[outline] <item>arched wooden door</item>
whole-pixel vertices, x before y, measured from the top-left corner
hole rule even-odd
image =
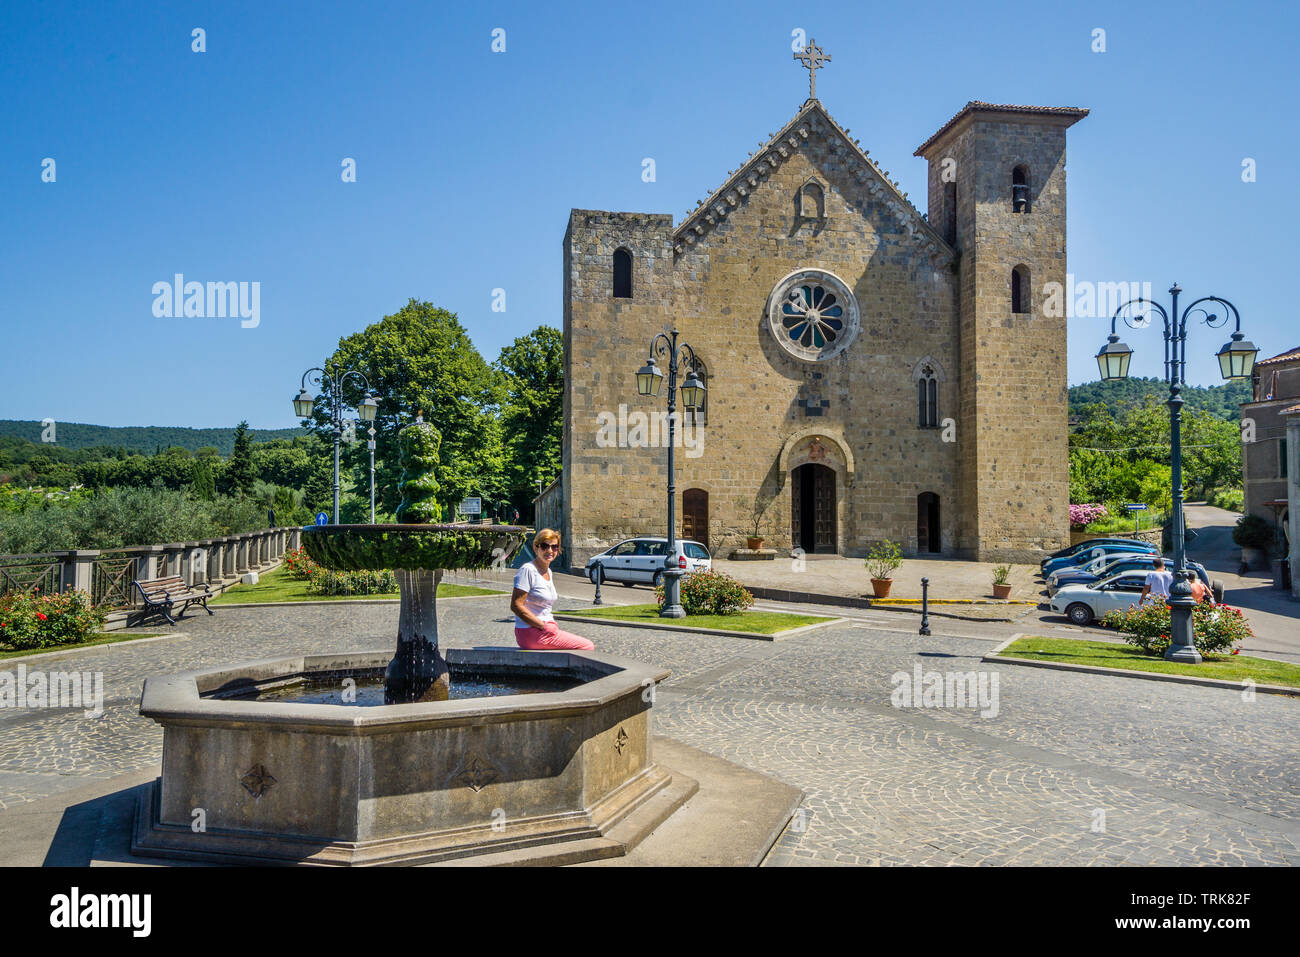
[[[700,542],[707,549],[709,548],[708,533],[708,492],[702,489],[693,488],[684,490],[682,500],[682,537]]]
[[[836,474],[832,467],[811,463],[795,468],[792,473],[792,543],[807,553],[835,553],[837,548],[836,489]]]

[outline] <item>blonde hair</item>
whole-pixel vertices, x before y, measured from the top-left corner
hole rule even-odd
[[[550,528],[543,528],[536,533],[532,541],[533,550],[536,551],[542,543],[549,543],[553,540],[557,545],[560,544],[561,538],[558,532]]]

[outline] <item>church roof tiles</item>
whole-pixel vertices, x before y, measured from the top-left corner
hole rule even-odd
[[[1287,362],[1300,360],[1300,345],[1285,351],[1278,355],[1262,360],[1258,360],[1255,364],[1256,367],[1266,365],[1279,364]]]

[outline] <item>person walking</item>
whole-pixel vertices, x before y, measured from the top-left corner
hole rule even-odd
[[[1149,597],[1154,596],[1166,601],[1169,597],[1172,580],[1172,574],[1165,569],[1165,562],[1163,558],[1157,556],[1153,562],[1153,570],[1147,574],[1139,602],[1140,604],[1146,601]]]

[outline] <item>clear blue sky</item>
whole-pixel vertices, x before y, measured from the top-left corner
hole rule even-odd
[[[925,167],[912,151],[970,99],[1093,109],[1069,134],[1069,270],[1082,280],[1181,284],[1189,296],[1214,293],[1234,300],[1263,355],[1300,343],[1292,290],[1297,201],[1296,6],[1280,3],[630,3],[552,4],[338,3],[334,2],[4,3],[0,10],[0,210],[0,417],[108,424],[283,427],[296,424],[290,402],[302,372],[330,355],[338,340],[419,297],[457,312],[485,358],[542,322],[561,326],[561,241],[571,206],[685,214],[807,97],[807,74],[791,60],[791,31],[800,27],[834,58],[818,77],[818,97],[924,209]],[[245,330],[236,319],[155,319],[151,287],[178,272],[193,280],[261,282],[260,326]],[[1105,331],[1096,319],[1071,322],[1070,382],[1091,380]],[[1212,356],[1225,334],[1193,329],[1189,382],[1220,382]],[[1160,374],[1161,338],[1154,329],[1129,335],[1135,374]],[[343,158],[356,158],[357,183],[340,181]],[[641,181],[642,158],[656,159],[657,182]],[[191,52],[193,27],[206,30],[206,53]],[[1091,52],[1093,28],[1105,29],[1107,53]],[[492,29],[506,30],[506,53],[491,52]],[[1257,182],[1242,183],[1243,158],[1257,161]],[[43,158],[56,160],[56,183],[41,182]],[[492,312],[492,289],[506,289],[506,313]]]

